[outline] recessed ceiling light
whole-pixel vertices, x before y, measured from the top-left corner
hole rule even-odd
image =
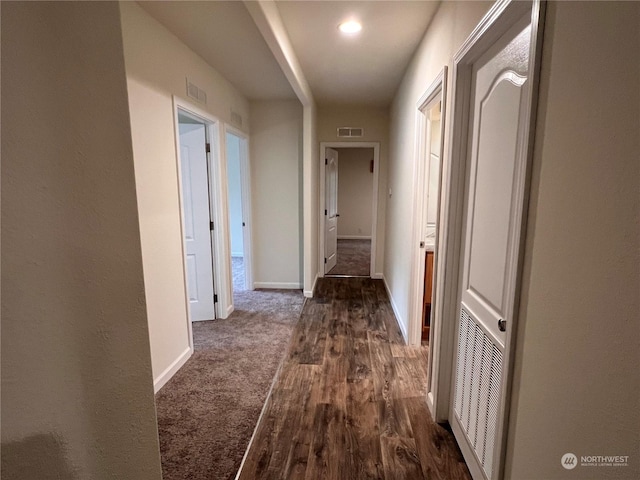
[[[354,20],[349,20],[339,24],[338,28],[342,33],[350,35],[356,34],[362,30],[362,25],[358,22]]]

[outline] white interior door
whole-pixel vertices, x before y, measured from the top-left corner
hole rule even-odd
[[[325,159],[325,269],[325,273],[329,272],[336,265],[337,259],[337,229],[338,215],[337,209],[338,201],[338,152],[330,148],[326,148]]]
[[[209,320],[215,319],[212,252],[211,243],[209,194],[205,128],[204,124],[188,124],[180,123],[180,156],[182,180],[182,187],[188,292],[191,316],[192,321]]]
[[[474,465],[487,478],[495,478],[501,453],[500,422],[504,415],[507,360],[506,348],[508,335],[513,323],[526,165],[527,122],[523,120],[528,113],[530,32],[530,14],[524,17],[473,63],[471,70],[471,106],[469,122],[470,149],[468,155],[463,232],[463,247],[453,406],[455,417],[451,423],[459,443],[465,442],[475,454],[466,461]]]

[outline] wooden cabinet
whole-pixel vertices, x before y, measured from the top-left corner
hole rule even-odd
[[[429,340],[431,313],[431,306],[433,286],[433,267],[434,253],[430,251],[427,251],[425,257],[425,270],[423,300],[422,327],[422,340],[428,342]]]

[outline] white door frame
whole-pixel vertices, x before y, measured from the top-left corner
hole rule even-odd
[[[417,102],[417,134],[416,157],[414,165],[414,180],[415,202],[412,241],[413,258],[412,263],[411,291],[409,333],[409,344],[420,345],[421,341],[424,286],[424,261],[425,249],[420,246],[426,226],[426,216],[427,204],[426,200],[429,153],[427,149],[430,136],[430,128],[426,116],[426,109],[439,99],[442,105],[440,138],[435,140],[440,143],[440,157],[439,204],[436,223],[436,234],[434,252],[434,278],[432,299],[429,359],[429,371],[427,397],[428,406],[434,416],[434,398],[438,398],[437,384],[434,380],[438,374],[439,354],[441,346],[440,324],[442,320],[442,310],[437,308],[441,302],[443,286],[443,277],[438,272],[441,256],[439,252],[440,236],[443,230],[444,216],[440,214],[442,207],[443,190],[445,186],[442,180],[444,161],[444,141],[447,125],[446,112],[447,80],[448,69],[445,65]]]
[[[325,218],[324,214],[325,206],[325,156],[326,148],[373,148],[374,152],[374,169],[373,176],[372,213],[371,253],[370,270],[370,274],[371,278],[382,278],[382,274],[377,271],[376,259],[377,241],[378,209],[379,161],[380,142],[320,142],[320,155],[319,159],[320,163],[320,200],[319,204],[320,208],[319,215],[320,220],[319,231],[319,245],[318,266],[319,276],[324,278],[325,237],[324,239],[325,225]]]
[[[179,127],[179,120],[178,115],[180,110],[201,121],[206,127],[207,140],[211,146],[211,151],[207,156],[209,169],[210,217],[214,224],[214,229],[211,233],[213,260],[214,293],[218,298],[218,302],[214,304],[216,318],[227,318],[234,308],[231,287],[230,244],[228,238],[228,209],[226,179],[226,158],[222,153],[223,141],[223,131],[221,122],[207,112],[174,94],[173,99],[175,145],[176,151],[176,163],[178,182],[178,198],[180,217],[180,229],[182,250],[183,278],[185,293],[185,305],[187,316],[190,347],[193,351],[193,335],[189,304],[187,277],[187,269],[185,257],[186,247],[184,236],[185,227],[182,197],[182,184]]]
[[[526,221],[535,126],[544,12],[544,3],[539,0],[527,1],[500,0],[492,7],[474,30],[455,56],[452,79],[452,110],[448,131],[450,141],[448,155],[443,165],[443,181],[448,187],[441,209],[444,220],[440,253],[443,258],[440,263],[443,280],[443,287],[437,296],[442,310],[440,318],[447,318],[452,320],[441,324],[440,347],[438,354],[439,367],[434,383],[438,395],[434,399],[435,419],[440,420],[450,418],[453,407],[453,386],[452,377],[456,352],[455,341],[460,310],[459,305],[461,274],[461,261],[468,138],[468,124],[471,102],[471,66],[485,52],[523,15],[530,14],[532,31],[529,70],[531,86],[521,118],[525,131],[529,132],[525,142],[526,172],[520,186],[522,194],[520,203],[517,207],[521,213],[521,227],[517,244],[519,253],[514,293],[514,312],[517,317],[524,248]],[[503,478],[509,412],[517,322],[513,321],[507,330],[505,357],[505,383],[502,387],[501,409],[498,413],[498,420],[493,479]],[[463,441],[459,446],[466,457],[475,455]],[[471,471],[473,478],[485,478],[484,471]]]
[[[224,137],[225,145],[225,163],[228,164],[226,157],[226,134],[229,133],[241,139],[240,146],[240,164],[241,188],[242,220],[244,224],[243,229],[243,264],[245,272],[245,289],[250,290],[254,290],[253,274],[252,221],[251,176],[249,150],[249,138],[247,134],[236,128],[225,123],[224,127],[225,133]]]

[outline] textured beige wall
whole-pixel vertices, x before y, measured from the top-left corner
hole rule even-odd
[[[521,311],[506,479],[606,479],[640,479],[640,389],[638,372],[640,345],[639,313],[640,309],[640,64],[637,49],[640,44],[640,2],[550,2],[546,19],[539,108]],[[579,467],[569,472],[561,467],[560,457],[567,452],[582,455],[630,455],[630,467]]]
[[[2,476],[3,480],[79,479],[161,479],[136,198],[119,9],[116,3],[13,2],[2,4]]]
[[[352,141],[375,142],[380,142],[380,163],[379,167],[377,223],[376,266],[378,271],[373,273],[381,276],[384,259],[385,245],[385,229],[387,198],[387,169],[389,146],[389,112],[387,108],[350,105],[322,105],[318,111],[318,142],[340,142],[349,140],[337,137],[337,127],[364,127],[364,137],[355,139]]]
[[[338,211],[340,215],[338,222],[338,238],[357,237],[371,237],[372,225],[373,175],[370,169],[370,163],[373,158],[374,152],[373,148],[336,148],[339,154],[338,183]]]
[[[315,105],[303,107],[303,230],[303,260],[304,270],[303,274],[304,284],[304,293],[305,297],[311,297],[319,274],[318,254],[319,244],[319,188],[320,170],[318,140],[318,113]]]
[[[122,2],[120,6],[122,14],[122,32],[124,44],[138,202],[149,326],[154,377],[156,381],[177,360],[188,354],[188,329],[183,270],[183,260],[172,95],[185,98],[186,76],[207,92],[207,105],[196,105],[226,123],[232,109],[243,115],[243,129],[247,131],[249,120],[249,105],[242,95],[218,73],[134,2]]]
[[[391,108],[388,186],[392,191],[392,196],[387,199],[387,212],[384,274],[397,310],[398,319],[403,329],[408,330],[412,252],[411,241],[413,224],[415,151],[417,134],[416,129],[417,102],[446,64],[449,68],[447,105],[450,109],[453,56],[490,7],[492,2],[443,2],[433,19],[426,34],[404,76]],[[444,152],[448,151],[448,139],[446,135]]]
[[[281,101],[259,101],[251,103],[251,118],[250,159],[252,174],[252,207],[253,225],[254,283],[258,288],[302,288],[303,279],[302,256],[303,229],[302,218],[302,133],[303,110],[300,102],[296,100]]]

